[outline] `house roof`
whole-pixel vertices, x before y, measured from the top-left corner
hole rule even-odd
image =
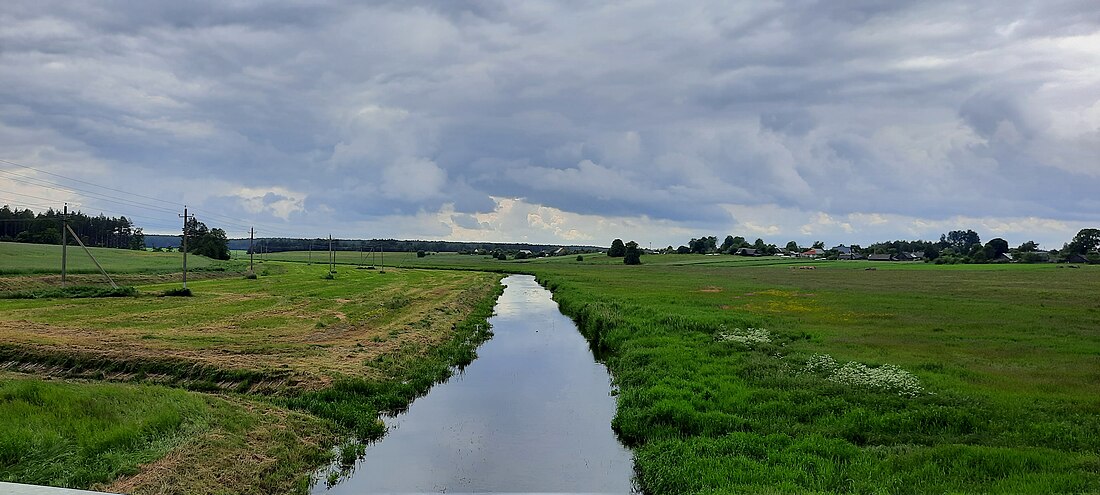
[[[895,261],[896,259],[894,255],[888,254],[870,254],[867,259],[871,261]]]

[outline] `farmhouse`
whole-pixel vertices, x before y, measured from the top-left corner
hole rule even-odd
[[[868,261],[898,261],[897,257],[892,254],[872,254],[867,257]]]
[[[813,258],[825,255],[825,250],[818,248],[812,248],[803,252],[798,256],[803,257]]]
[[[741,248],[736,251],[736,255],[745,256],[761,256],[757,249],[750,248]]]
[[[851,255],[853,251],[851,247],[842,244],[831,248],[839,254],[837,255]]]
[[[1065,262],[1070,263],[1075,263],[1086,264],[1090,262],[1087,257],[1083,255],[1075,253],[1072,253],[1065,258]]]

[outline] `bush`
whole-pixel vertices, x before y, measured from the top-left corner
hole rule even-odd
[[[247,279],[252,280],[257,279],[257,275],[253,272],[248,272],[250,273],[246,274],[244,278]]]
[[[584,261],[584,257],[582,255],[578,255],[576,258],[576,261],[580,262]]]
[[[418,250],[417,252],[417,256],[418,258],[422,258],[426,256],[426,252],[422,250]]]
[[[163,292],[161,296],[174,297],[190,297],[193,295],[191,290],[188,288],[175,288],[173,289],[169,289]]]

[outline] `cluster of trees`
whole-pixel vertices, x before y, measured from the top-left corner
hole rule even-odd
[[[640,259],[642,252],[637,243],[633,240],[624,244],[621,239],[614,239],[607,253],[608,257],[620,257],[624,258],[624,263],[628,265],[638,265],[642,263]]]
[[[778,253],[779,249],[776,245],[766,243],[763,239],[757,238],[754,243],[749,243],[744,237],[728,235],[719,247],[716,236],[709,236],[698,238],[692,238],[687,245],[682,245],[677,248],[669,246],[661,251],[665,253],[688,254],[736,254],[739,249],[746,248],[754,249],[763,254],[769,255]],[[797,243],[792,242],[797,249]]]
[[[187,244],[187,252],[215,259],[224,260],[230,259],[230,251],[228,245],[228,239],[224,230],[218,228],[208,229],[206,225],[192,217],[186,222]]]
[[[145,238],[141,228],[136,227],[126,216],[108,217],[102,214],[93,217],[78,211],[68,213],[68,223],[84,244],[89,246],[141,250],[145,249]],[[0,241],[45,244],[60,244],[62,239],[62,228],[63,212],[51,209],[36,215],[32,210],[15,208],[5,205],[0,210]]]
[[[1100,229],[1083,229],[1059,250],[1055,249],[1044,251],[1034,241],[1027,241],[1013,248],[1003,238],[995,238],[983,243],[978,233],[970,229],[950,231],[941,235],[939,241],[917,240],[899,240],[878,242],[865,247],[854,245],[849,247],[853,253],[863,256],[874,254],[912,255],[905,259],[916,259],[943,264],[966,263],[983,263],[1003,261],[1009,258],[1022,262],[1042,262],[1063,260],[1073,255],[1083,256],[1091,262],[1100,262]],[[688,244],[674,249],[671,245],[661,251],[666,253],[687,254],[735,254],[742,248],[750,248],[762,255],[774,255],[782,250],[774,244],[770,244],[759,238],[750,244],[744,237],[728,235],[720,246],[715,235],[691,239]],[[810,248],[801,246],[795,241],[789,241],[783,249],[791,253],[800,253],[812,248],[824,251],[823,257],[836,259],[842,255],[838,250],[827,249],[822,241],[815,241]]]

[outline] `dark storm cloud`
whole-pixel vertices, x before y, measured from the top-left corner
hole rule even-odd
[[[77,158],[105,169],[82,176],[180,201],[213,200],[227,213],[330,222],[422,214],[454,208],[448,219],[461,228],[485,228],[472,214],[492,212],[499,198],[517,198],[571,213],[666,220],[678,225],[722,228],[738,221],[719,205],[766,205],[839,215],[872,212],[941,220],[955,215],[1030,216],[1095,221],[1100,217],[1093,195],[1100,187],[1100,57],[1100,11],[1093,2],[769,2],[615,3],[470,1],[360,2],[9,2],[0,12],[0,142],[5,157],[49,164]]]

